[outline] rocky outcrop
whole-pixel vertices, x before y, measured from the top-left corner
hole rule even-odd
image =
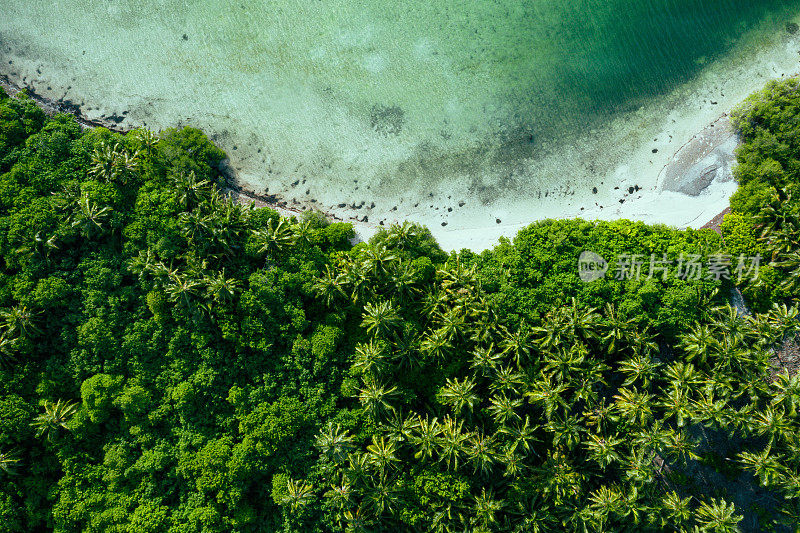
[[[659,190],[677,192],[690,196],[698,196],[715,181],[723,182],[732,180],[732,168],[736,158],[734,151],[740,142],[731,125],[729,117],[726,115],[702,131],[677,151],[659,175]]]

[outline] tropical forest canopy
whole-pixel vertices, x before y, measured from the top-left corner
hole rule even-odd
[[[46,116],[28,97],[0,95],[0,522],[2,531],[112,532],[545,531],[793,531],[800,519],[800,377],[786,363],[785,342],[796,335],[800,266],[800,82],[773,83],[743,104],[733,118],[743,138],[736,175],[740,185],[719,234],[711,230],[680,230],[631,222],[541,221],[484,253],[444,253],[425,228],[409,223],[380,230],[368,243],[351,244],[353,228],[311,212],[292,219],[237,203],[225,194],[219,164],[226,156],[195,128],[117,134],[101,128],[84,129],[69,115]],[[675,262],[657,275],[646,275],[651,257],[730,261],[730,275],[679,276]],[[607,276],[590,283],[581,282],[576,261],[585,249],[609,259]],[[618,276],[621,254],[645,257],[642,276]],[[737,257],[762,257],[748,277],[735,275]],[[728,305],[737,284],[752,313]]]

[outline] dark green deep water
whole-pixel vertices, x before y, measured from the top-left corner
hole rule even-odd
[[[561,109],[567,122],[561,126],[580,127],[584,113],[604,117],[608,114],[632,109],[685,83],[716,59],[728,52],[732,46],[765,20],[772,20],[774,32],[787,27],[781,21],[800,11],[800,2],[768,0],[568,0],[564,1],[524,2],[518,7],[517,24],[505,26],[506,35],[490,40],[492,54],[505,55],[513,67],[503,70],[509,98],[516,100],[519,107],[534,117],[543,113],[551,118],[560,114],[547,113],[548,109]]]

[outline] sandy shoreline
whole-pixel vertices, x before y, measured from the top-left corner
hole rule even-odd
[[[723,113],[719,118],[698,132],[676,150],[659,174],[657,189],[660,196],[664,191],[685,195],[688,189],[695,198],[717,185],[732,182],[731,161],[735,160],[734,150],[739,143],[731,129],[729,113]],[[116,117],[88,118],[81,113],[80,107],[68,102],[55,101],[39,94],[30,87],[22,88],[11,82],[7,76],[0,74],[0,86],[12,95],[24,90],[32,100],[49,114],[63,113],[72,114],[83,127],[102,127],[124,134],[132,129],[119,126]],[[475,239],[475,228],[453,229],[447,232],[449,238],[442,242],[441,235],[437,236],[443,248],[450,251],[469,247],[476,251],[488,247],[485,243],[495,243],[501,237],[510,235],[541,218],[535,218],[520,224],[504,225],[499,222],[496,227],[483,228],[479,239]],[[239,201],[253,203],[258,207],[268,207],[287,217],[299,216],[309,207],[301,205],[295,206],[276,194],[261,194],[244,186],[237,182],[236,171],[230,164],[230,160],[226,160],[222,169],[230,193],[236,196]],[[384,224],[365,221],[355,212],[348,217],[324,210],[319,210],[332,220],[351,223],[356,231],[356,240],[367,240]],[[701,219],[692,221],[695,227],[717,229],[723,215],[730,211],[726,201],[724,206],[717,199],[711,213]],[[622,218],[626,217],[596,217],[586,216],[586,220]],[[646,199],[644,193],[636,199]]]
[[[79,107],[71,104],[52,100],[36,93],[34,89],[20,87],[10,81],[7,76],[0,74],[0,86],[12,97],[23,90],[39,106],[49,115],[64,113],[74,116],[79,124],[86,128],[102,127],[121,134],[126,134],[132,129],[119,127],[117,123],[113,120],[102,117],[98,119],[90,119],[82,114]],[[235,176],[235,170],[229,165],[229,160],[225,160],[221,169],[226,181],[226,190],[240,201],[253,203],[258,207],[269,207],[285,217],[297,217],[307,210],[302,207],[292,207],[289,202],[274,195],[264,195],[247,189],[236,183]],[[377,231],[379,227],[358,221],[356,215],[348,220],[334,214],[323,212],[330,220],[350,223],[354,226],[357,240],[367,240]]]

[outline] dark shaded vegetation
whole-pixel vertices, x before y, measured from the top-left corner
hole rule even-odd
[[[484,253],[444,253],[425,228],[406,223],[382,230],[369,242],[351,246],[352,228],[311,213],[292,220],[234,203],[217,188],[219,162],[226,156],[198,130],[134,131],[124,136],[102,129],[82,130],[70,116],[46,117],[29,99],[0,96],[0,529],[7,531],[227,532],[232,531],[679,531],[792,530],[800,519],[800,421],[800,378],[772,366],[772,351],[799,329],[793,306],[799,290],[797,205],[800,165],[800,99],[797,82],[783,82],[747,102],[735,119],[744,137],[737,177],[742,185],[720,236],[709,230],[681,230],[628,222],[542,221]],[[650,258],[750,256],[763,254],[758,280],[678,277],[675,266],[649,277]],[[593,250],[611,262],[607,277],[589,284],[578,279],[577,260],[583,250]],[[622,253],[645,258],[640,279],[614,279]],[[734,283],[738,282],[758,313],[744,317],[725,303]]]

